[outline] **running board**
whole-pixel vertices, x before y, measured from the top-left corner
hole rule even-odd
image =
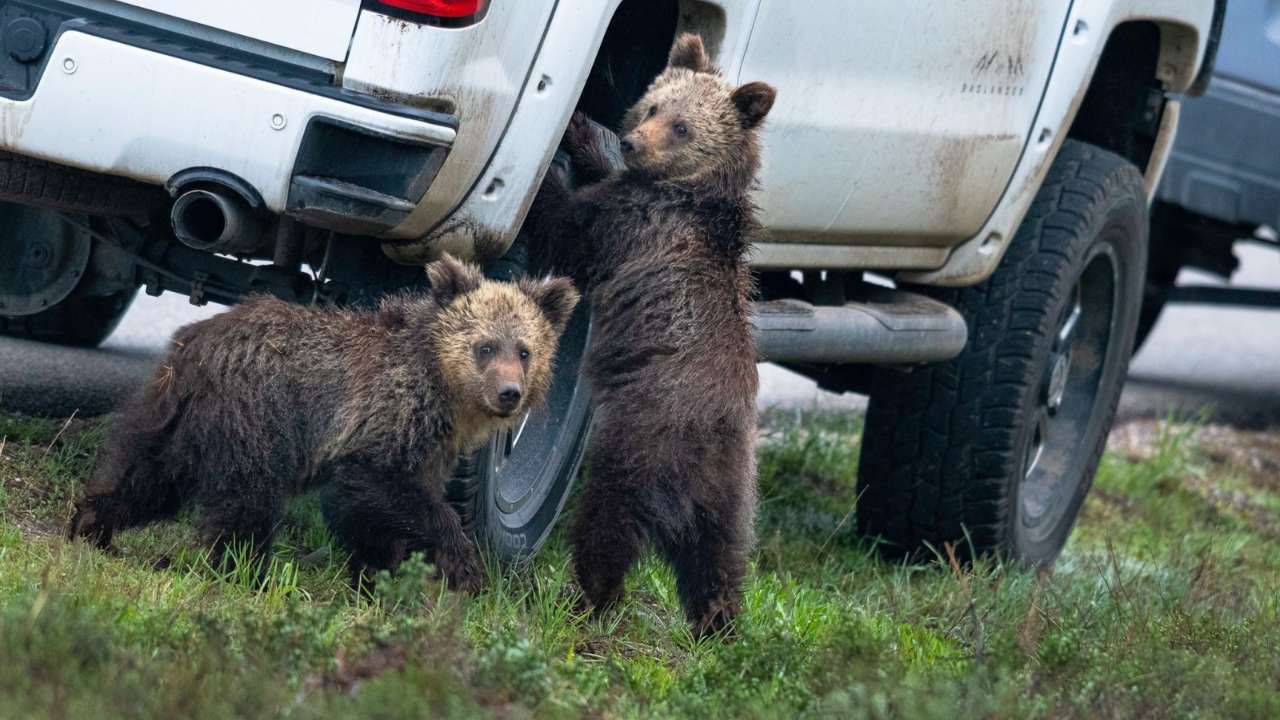
[[[838,306],[817,306],[798,300],[780,300],[755,304],[752,321],[760,361],[783,363],[850,364],[912,364],[948,360],[959,354],[967,341],[967,328],[963,317],[950,306],[919,294],[885,289],[867,300]]]
[[[1232,286],[1187,285],[1172,287],[1167,302],[1190,304],[1227,305],[1260,308],[1280,308],[1280,290],[1269,288],[1259,288]]]

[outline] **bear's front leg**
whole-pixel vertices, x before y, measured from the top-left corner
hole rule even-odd
[[[621,150],[620,140],[615,133],[588,118],[585,114],[579,111],[574,113],[564,136],[563,147],[570,154],[574,186],[581,187],[597,183],[614,173],[626,169]]]
[[[435,503],[433,509],[434,516],[433,521],[436,527],[439,540],[436,547],[435,558],[435,565],[446,580],[450,587],[461,592],[472,594],[482,589],[484,582],[483,570],[475,544],[466,534],[462,526],[461,518],[453,507],[442,500]]]
[[[238,552],[242,545],[246,547],[252,560],[261,562],[262,572],[266,570],[272,549],[273,538],[283,518],[286,499],[283,484],[269,481],[251,482],[246,478],[229,477],[222,483],[207,483],[198,498],[198,503],[202,506],[201,533],[206,543],[211,549],[211,561],[229,569],[236,558],[226,551]]]
[[[477,591],[482,585],[483,576],[475,547],[463,530],[457,513],[424,483],[418,473],[390,469],[371,461],[349,458],[341,461],[334,469],[334,483],[324,497],[322,509],[327,525],[352,557],[353,574],[386,569],[393,572],[414,552],[425,553],[452,589],[468,593]]]

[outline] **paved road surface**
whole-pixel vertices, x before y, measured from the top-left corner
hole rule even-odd
[[[1119,411],[1121,418],[1164,416],[1170,413],[1196,415],[1207,408],[1220,420],[1250,427],[1280,425],[1280,311],[1183,305],[1168,307],[1144,347],[1134,359]],[[773,366],[762,371],[761,406],[840,408],[864,408],[864,398],[826,394],[805,378]],[[1237,251],[1243,263],[1233,280],[1240,286],[1280,288],[1280,253],[1254,246],[1241,246]],[[1214,283],[1215,278],[1186,270],[1181,282]]]
[[[1202,306],[1172,306],[1160,319],[1145,347],[1135,357],[1121,407],[1122,414],[1147,416],[1167,413],[1171,406],[1180,412],[1195,413],[1210,406],[1219,418],[1241,425],[1254,426],[1280,425],[1280,311]],[[1256,246],[1245,246],[1236,250],[1243,263],[1233,279],[1235,285],[1280,289],[1280,253]],[[1212,284],[1214,278],[1185,271],[1181,280]]]
[[[1169,308],[1135,362],[1120,410],[1125,417],[1163,415],[1173,410],[1191,414],[1211,405],[1222,419],[1245,425],[1280,424],[1280,311],[1182,306]],[[83,415],[103,413],[139,382],[152,367],[169,334],[181,325],[219,312],[218,306],[192,307],[175,294],[156,298],[140,296],[116,333],[98,350],[65,349],[0,338],[0,406],[13,410],[61,416],[77,411]],[[865,400],[855,396],[838,396],[820,391],[812,382],[774,366],[762,366],[761,406],[796,408],[862,408]],[[1244,264],[1235,281],[1240,284],[1280,287],[1280,254],[1256,248],[1243,249]]]

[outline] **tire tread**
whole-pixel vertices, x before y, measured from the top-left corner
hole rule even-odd
[[[165,196],[162,189],[126,178],[104,175],[60,165],[48,161],[0,151],[0,201],[16,202],[72,212],[79,212],[100,215],[124,215],[145,213],[164,201]]]
[[[1139,170],[1123,158],[1080,142],[1066,142],[996,272],[987,281],[970,288],[914,288],[956,308],[969,321],[970,339],[966,349],[955,359],[905,373],[894,370],[877,371],[866,419],[859,469],[859,532],[883,540],[882,548],[888,555],[924,555],[930,546],[940,552],[945,541],[981,553],[1009,551],[1010,479],[1015,471],[1021,399],[1035,373],[1035,335],[1050,327],[1049,309],[1057,306],[1059,279],[1069,270],[1078,238],[1094,224],[1109,194],[1143,188]],[[1099,443],[1086,466],[1091,477],[1104,443]],[[1106,416],[1108,426],[1115,407],[1114,398]]]

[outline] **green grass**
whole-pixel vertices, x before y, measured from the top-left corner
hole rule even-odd
[[[104,432],[100,421],[56,422],[0,415],[0,717],[697,717],[1117,717],[1280,717],[1280,481],[1264,462],[1280,463],[1280,445],[1261,435],[1212,435],[1209,428],[1173,425],[1153,431],[1135,446],[1106,455],[1077,533],[1052,574],[996,564],[904,566],[884,563],[853,532],[859,418],[767,416],[760,453],[761,489],[758,548],[735,638],[694,640],[682,622],[670,572],[650,559],[630,574],[628,600],[618,612],[598,620],[580,615],[567,550],[558,536],[530,567],[501,572],[490,564],[488,590],[470,599],[444,591],[420,562],[379,583],[372,599],[349,590],[342,557],[320,523],[314,498],[295,503],[270,564],[225,572],[198,547],[188,518],[121,535],[119,557],[64,541],[59,533]]]

